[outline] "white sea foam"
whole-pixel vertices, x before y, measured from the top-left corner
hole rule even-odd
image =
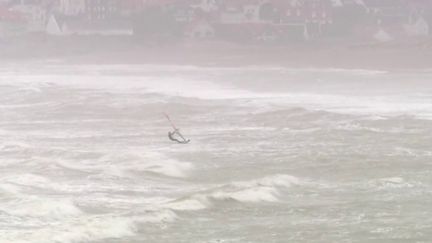
[[[202,71],[206,68],[196,67],[168,66],[143,66],[131,67],[120,65],[118,66],[103,66],[99,67],[89,66],[79,66],[85,70],[100,70],[95,72],[97,74],[85,72],[80,74],[68,74],[66,69],[62,71],[63,67],[57,67],[61,71],[56,74],[51,74],[41,73],[37,75],[33,73],[29,74],[17,74],[1,77],[9,83],[15,85],[21,84],[26,90],[30,86],[37,89],[39,85],[43,87],[54,85],[67,86],[77,88],[85,88],[109,90],[111,92],[122,92],[127,90],[135,92],[140,91],[152,92],[172,96],[177,96],[190,98],[209,99],[261,99],[284,98],[285,100],[295,98],[295,100],[301,99],[303,95],[295,95],[295,97],[291,94],[275,92],[256,92],[237,88],[233,85],[217,83],[201,78],[182,77],[181,75],[162,76],[149,74],[128,76],[126,81],[123,76],[108,75],[100,74],[101,70],[110,70],[118,68],[118,71],[150,71],[155,72],[187,70]],[[353,74],[372,74],[380,73],[379,71],[357,70],[321,69],[289,69],[283,68],[283,70],[291,72],[315,72],[332,73],[345,72]],[[235,70],[244,72],[256,70],[255,67],[244,67],[242,68],[212,68],[212,70],[221,71],[226,71]],[[275,67],[272,67],[267,70],[273,71]],[[266,70],[265,68],[256,68],[258,70]]]
[[[32,196],[30,197],[22,197],[18,199],[13,200],[6,204],[3,204],[3,208],[10,214],[16,216],[31,217],[56,219],[62,219],[66,217],[76,216],[81,214],[81,210],[75,205],[73,201],[69,199],[55,198],[40,198]]]
[[[37,75],[31,74],[20,74],[2,77],[0,82],[5,82],[15,85],[38,87],[38,85],[51,85],[66,86],[74,88],[95,89],[102,89],[111,92],[151,92],[169,96],[175,96],[191,98],[223,100],[228,99],[247,99],[246,104],[260,107],[269,105],[278,106],[301,106],[311,109],[326,110],[334,112],[361,114],[410,114],[426,119],[432,117],[432,103],[421,94],[414,97],[408,97],[404,94],[391,96],[385,95],[363,95],[326,94],[319,92],[314,93],[308,92],[259,92],[236,87],[232,84],[214,82],[202,76],[185,76],[180,73],[175,75],[155,75],[150,72],[158,73],[168,69],[176,71],[184,69],[189,70],[204,71],[197,67],[175,67],[143,66],[129,67],[121,65],[112,67],[108,66],[95,67],[91,66],[79,66],[85,70],[109,70],[113,68],[123,72],[143,70],[150,73],[131,75],[125,80],[124,76],[118,75],[106,74],[102,71],[97,71],[96,74],[88,73],[79,74],[67,73],[68,67],[52,67],[61,70],[56,74],[41,73]],[[380,71],[359,70],[321,69],[283,69],[287,71],[304,73],[313,72],[324,75],[331,75],[342,72],[352,76],[361,75],[367,75],[386,74]],[[247,72],[252,70],[245,68],[239,71]]]
[[[421,183],[420,183],[413,181],[408,181],[401,177],[386,177],[388,178],[383,178],[372,180],[368,182],[369,187],[370,187],[375,190],[384,190],[403,189],[408,189],[417,187],[422,186]]]
[[[26,200],[10,202],[9,207],[2,209],[7,211],[11,216],[18,217],[22,221],[18,223],[23,226],[27,225],[32,227],[20,229],[4,231],[0,230],[0,241],[11,242],[21,242],[25,243],[36,242],[59,242],[63,243],[90,242],[113,239],[122,239],[125,237],[130,237],[136,234],[138,223],[142,224],[147,223],[153,224],[170,223],[176,220],[177,216],[172,210],[166,209],[157,209],[142,211],[138,210],[132,215],[128,216],[124,215],[106,214],[93,215],[84,213],[76,208],[66,199],[47,200],[46,198],[39,198],[31,197]]]
[[[8,141],[0,144],[0,151],[6,152],[10,152],[19,151],[21,150],[30,148],[30,145],[26,143],[18,141]]]
[[[192,164],[187,162],[183,162],[170,158],[165,155],[161,153],[153,152],[145,152],[139,153],[135,151],[129,151],[124,154],[114,155],[110,155],[106,157],[101,160],[103,162],[109,162],[111,166],[116,167],[112,169],[118,170],[119,169],[123,170],[127,170],[131,172],[135,171],[148,172],[152,172],[167,176],[178,177],[186,177],[187,175],[193,168]]]
[[[146,216],[133,217],[137,222],[142,223],[167,223],[174,222],[178,217],[176,213],[169,209],[167,209],[161,208],[156,211],[150,212],[146,212]]]
[[[261,179],[243,182],[235,182],[212,193],[211,196],[212,198],[220,200],[231,199],[241,202],[274,202],[278,201],[279,188],[284,187],[288,188],[294,185],[299,185],[303,182],[301,180],[295,177],[287,175],[276,175],[272,176],[265,177]]]
[[[165,208],[166,207],[173,210],[185,211],[202,210],[208,208],[211,204],[208,199],[205,195],[195,195],[185,199],[183,199],[172,202],[165,204]]]
[[[126,151],[128,150],[121,152],[106,152],[107,154],[100,159],[90,160],[71,161],[65,160],[58,160],[57,163],[65,168],[89,172],[96,172],[119,177],[125,177],[129,176],[134,172],[150,172],[172,177],[186,177],[193,169],[192,163],[184,162],[168,157],[161,153],[153,152],[148,152]]]
[[[235,182],[209,189],[205,191],[196,193],[186,198],[174,201],[166,204],[166,207],[175,210],[201,210],[210,207],[213,200],[220,201],[233,200],[242,203],[276,202],[279,202],[280,188],[288,188],[292,186],[308,184],[307,182],[295,177],[288,175],[274,175],[255,180]]]
[[[131,237],[136,235],[136,225],[133,220],[127,218],[115,217],[110,218],[104,217],[87,217],[60,224],[53,224],[41,229],[10,231],[2,234],[0,231],[0,238],[6,242],[26,243],[41,242],[66,243],[88,242],[103,241],[113,239],[122,239],[126,237]]]
[[[175,72],[204,71],[209,72],[214,71],[218,72],[223,71],[239,72],[248,71],[257,71],[261,72],[270,71],[270,72],[277,71],[309,73],[313,72],[320,73],[345,73],[369,75],[386,74],[389,72],[381,70],[359,69],[325,68],[315,68],[311,67],[307,68],[293,68],[274,65],[269,65],[265,66],[261,65],[257,66],[251,65],[246,65],[234,67],[206,66],[184,65],[168,65],[136,64],[129,64],[125,65],[121,64],[105,64],[92,65],[88,64],[82,65],[75,65],[71,64],[65,65],[60,62],[52,62],[41,66],[24,66],[20,65],[14,66],[9,66],[4,69],[0,69],[2,73],[14,75],[25,73],[31,70],[33,74],[38,74],[46,72],[62,73],[74,70],[78,71],[78,73],[99,75],[108,72],[115,74],[115,73],[130,72]]]
[[[401,115],[405,114],[409,115],[420,116],[424,118],[430,117],[432,113],[432,104],[429,102],[412,100],[408,97],[392,97],[392,98],[383,96],[379,97],[375,96],[358,96],[358,97],[343,95],[332,95],[313,93],[294,93],[290,94],[283,94],[263,96],[257,96],[255,100],[246,102],[249,104],[253,104],[257,106],[264,106],[268,107],[268,103],[278,108],[286,106],[295,107],[303,107],[312,110],[320,110],[334,112],[343,114],[368,115]]]
[[[256,187],[244,188],[235,190],[217,191],[211,194],[211,198],[218,200],[224,200],[231,199],[240,202],[277,202],[278,200],[279,191],[275,187],[261,186]]]
[[[340,122],[342,123],[338,123],[334,124],[334,128],[339,130],[356,131],[366,131],[378,133],[385,132],[387,132],[383,129],[382,129],[371,127],[363,126],[357,123],[349,122]],[[399,130],[398,132],[400,132]]]
[[[269,176],[256,180],[255,180],[244,182],[235,182],[232,184],[238,187],[260,186],[269,186],[273,187],[277,186],[282,187],[289,187],[295,185],[299,185],[307,183],[305,181],[293,176],[280,174],[278,175]]]
[[[165,164],[157,164],[149,165],[148,167],[144,168],[144,170],[161,174],[168,176],[177,177],[186,177],[187,171],[189,171],[192,167],[193,166],[189,163],[180,163],[176,161],[175,162],[171,161],[166,161]]]
[[[11,174],[6,176],[0,177],[0,181],[3,182],[10,183],[22,186],[27,186],[44,185],[52,183],[50,182],[52,181],[47,178],[39,175],[28,173],[24,173],[20,174]]]
[[[60,222],[44,222],[38,227],[34,227],[30,230],[12,230],[5,232],[0,232],[0,239],[6,242],[16,242],[23,243],[42,242],[65,243],[89,242],[107,239],[126,237],[135,235],[136,230],[136,226],[133,220],[126,218],[110,216],[84,216],[71,219],[66,219]]]
[[[1,183],[0,186],[0,196],[1,194],[3,198],[8,197],[15,197],[20,195],[21,194],[21,190],[19,186],[7,183]]]
[[[376,219],[364,220],[365,208],[352,201],[353,187],[358,187],[364,200],[374,200],[374,206],[394,216],[393,199],[407,199],[412,192],[421,200],[428,200],[429,181],[422,165],[426,164],[431,155],[427,148],[429,125],[427,121],[412,121],[413,117],[428,116],[430,95],[410,95],[409,91],[390,94],[380,90],[367,94],[339,91],[339,84],[363,79],[373,81],[392,78],[391,74],[357,71],[333,70],[293,70],[275,67],[257,67],[220,69],[192,67],[169,67],[167,72],[165,67],[113,66],[58,67],[54,65],[47,70],[11,71],[0,77],[0,85],[5,84],[5,101],[0,109],[4,118],[0,123],[1,172],[0,177],[0,242],[112,242],[144,241],[161,236],[169,242],[178,240],[178,235],[186,237],[180,241],[209,240],[201,235],[210,233],[212,240],[220,237],[214,230],[214,223],[226,216],[240,234],[248,236],[235,241],[255,241],[245,220],[252,211],[259,214],[270,234],[282,237],[276,224],[294,221],[293,228],[308,223],[317,234],[292,236],[292,241],[313,241],[322,236],[322,225],[335,222],[335,205],[342,205],[336,214],[337,221],[348,234],[332,235],[323,240],[343,241],[350,232],[351,219],[362,228],[377,228]],[[184,124],[195,124],[196,141],[186,147],[160,143],[159,132],[167,127],[153,116],[145,117],[148,112],[156,112],[167,107],[186,117]],[[352,133],[342,131],[329,137],[332,128],[357,132],[363,135],[365,131],[380,132],[385,142],[369,154],[357,154],[370,151],[371,146],[361,147],[369,136],[351,137]],[[309,177],[335,181],[331,188],[323,188],[318,182],[288,175],[273,175],[243,179],[248,175],[258,175],[274,169],[274,162],[283,171],[298,172]],[[247,82],[272,82],[273,75],[287,75],[287,83],[281,83],[283,76],[278,76],[277,83],[287,89],[275,93],[249,89]],[[349,172],[360,167],[373,166],[376,179],[351,182],[361,174]],[[301,87],[294,78],[322,80],[319,87]],[[429,216],[421,206],[405,217],[421,219]],[[188,222],[199,222],[199,236],[189,232]],[[341,145],[358,148],[354,156],[348,157]],[[383,163],[378,164],[374,157],[384,151]],[[233,166],[228,176],[220,173],[227,166]],[[412,201],[400,200],[395,204],[405,207]],[[392,166],[389,159],[404,165],[402,169]],[[83,107],[83,112],[64,115],[72,107],[73,112]],[[343,165],[337,163],[339,151],[345,159]],[[129,115],[136,109],[142,110],[143,116]],[[409,130],[421,135],[403,137]],[[150,139],[140,140],[135,138],[143,134]],[[282,125],[267,122],[282,119]],[[148,103],[147,96],[159,98]],[[400,140],[389,132],[402,134]],[[121,114],[116,112],[124,108],[130,110]],[[386,201],[375,200],[384,194]],[[203,210],[198,213],[181,211]],[[291,82],[299,85],[290,89]],[[333,112],[355,114],[340,115]],[[203,178],[202,171],[210,178]],[[400,209],[397,215],[404,216]]]

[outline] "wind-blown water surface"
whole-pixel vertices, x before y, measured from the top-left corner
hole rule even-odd
[[[386,72],[362,70],[318,69],[293,69],[274,67],[249,67],[227,68],[180,66],[108,65],[104,66],[48,64],[6,65],[0,71],[0,242],[236,242],[426,242],[432,238],[432,212],[429,205],[432,200],[431,140],[432,136],[432,72]],[[192,142],[187,145],[174,144],[168,140],[167,133],[171,128],[162,113],[166,111]]]

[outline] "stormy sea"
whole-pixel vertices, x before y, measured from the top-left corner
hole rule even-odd
[[[27,243],[82,243],[154,243],[327,242],[429,242],[432,238],[432,84],[432,70],[412,71],[391,71],[266,67],[217,67],[134,65],[70,65],[54,62],[4,64],[0,69],[0,242]],[[178,144],[168,139],[167,133],[173,129],[163,113],[168,114],[184,136],[192,141],[188,144]]]

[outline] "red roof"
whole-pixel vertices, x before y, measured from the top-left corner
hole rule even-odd
[[[5,21],[3,20],[10,21],[22,21],[24,20],[23,16],[19,13],[14,11],[12,11],[3,6],[0,6],[0,20]]]

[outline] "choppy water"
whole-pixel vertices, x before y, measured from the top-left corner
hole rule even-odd
[[[96,66],[49,64],[4,65],[0,71],[0,242],[93,242],[98,243],[179,242],[429,242],[432,238],[432,148],[432,72],[382,72],[361,70],[315,69],[291,69],[272,67],[222,68],[207,68],[171,66]],[[188,145],[171,144],[166,135],[170,127],[161,112],[169,113],[186,136],[193,141]]]

